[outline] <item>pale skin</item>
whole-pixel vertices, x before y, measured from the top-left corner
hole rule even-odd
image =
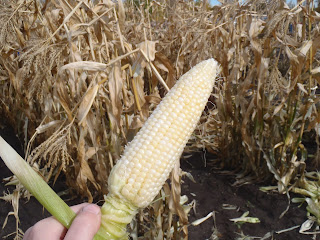
[[[77,215],[73,221],[71,226],[68,230],[62,225],[53,217],[46,218],[38,222],[32,227],[28,229],[24,235],[23,240],[81,240],[92,240],[94,236],[97,232],[100,226],[101,216],[100,207],[94,204],[85,203],[70,207]]]

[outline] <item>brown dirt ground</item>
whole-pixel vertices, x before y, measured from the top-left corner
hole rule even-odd
[[[219,233],[219,239],[227,240],[235,239],[240,236],[241,230],[246,236],[257,237],[253,239],[259,239],[264,237],[270,231],[271,237],[265,239],[282,240],[301,240],[314,239],[309,235],[304,235],[299,233],[299,228],[285,233],[277,234],[277,231],[286,229],[294,226],[301,225],[307,218],[305,206],[300,207],[296,204],[292,204],[287,213],[280,220],[279,218],[283,211],[287,208],[288,202],[286,195],[275,194],[268,194],[259,190],[260,185],[251,184],[238,187],[231,185],[235,180],[233,176],[219,174],[218,172],[214,172],[208,168],[204,167],[202,157],[198,156],[187,160],[182,163],[182,168],[186,171],[191,172],[196,182],[194,183],[188,179],[185,179],[185,183],[182,185],[183,193],[188,195],[189,199],[196,199],[197,203],[196,212],[191,211],[189,218],[190,222],[205,216],[211,211],[215,211],[216,227]],[[199,225],[189,227],[189,239],[209,239],[213,231],[214,222],[212,218]],[[228,219],[239,217],[248,210],[250,217],[256,217],[260,219],[260,223],[254,224],[246,223],[239,227]],[[228,204],[239,207],[235,210],[227,210],[223,208],[223,204]],[[194,198],[190,193],[197,195]],[[243,238],[241,239],[252,240],[249,238]]]
[[[227,240],[235,239],[240,236],[241,231],[248,236],[253,236],[261,238],[270,231],[273,236],[265,239],[289,240],[293,239],[295,240],[314,239],[309,235],[300,235],[297,229],[277,235],[276,231],[286,229],[297,225],[301,225],[306,219],[306,214],[305,205],[299,208],[297,204],[292,204],[289,210],[281,220],[279,217],[286,208],[288,203],[288,199],[285,195],[273,194],[268,194],[260,191],[258,185],[244,185],[240,187],[231,186],[235,179],[232,176],[222,175],[203,165],[202,155],[197,155],[182,162],[181,166],[184,171],[190,172],[196,181],[196,184],[184,177],[185,182],[182,186],[182,193],[187,195],[191,201],[193,199],[197,200],[196,210],[196,214],[192,209],[189,218],[190,222],[203,217],[212,211],[215,211],[216,226],[219,233],[219,239]],[[41,219],[50,216],[33,197],[30,201],[20,200],[19,214],[22,230],[24,231]],[[189,226],[189,240],[200,240],[209,239],[213,231],[214,222],[212,217],[198,226]],[[239,227],[228,219],[239,217],[246,211],[250,211],[249,216],[259,218],[262,223],[254,224],[246,223]],[[6,127],[0,130],[0,135],[8,141],[21,154],[21,144],[14,135],[12,129]],[[6,227],[0,231],[0,239],[13,239],[13,236],[3,238],[15,230],[15,220],[13,216],[10,216]],[[0,200],[0,229],[8,212],[13,211],[10,204]],[[0,177],[1,179],[11,174],[4,164],[0,159]],[[5,192],[14,188],[8,187],[0,180],[0,195]],[[227,210],[222,207],[223,203],[238,206],[237,210]],[[79,199],[67,202],[70,206],[83,201]],[[54,188],[62,190],[64,188],[63,183],[59,182]]]

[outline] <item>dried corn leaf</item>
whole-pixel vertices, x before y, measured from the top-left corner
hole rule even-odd
[[[120,64],[116,63],[118,64],[115,64],[109,76],[108,86],[110,97],[112,113],[115,118],[117,123],[116,125],[120,128],[120,118],[122,113],[121,108],[122,110],[122,103],[121,98],[122,100],[122,93],[123,81],[122,77]]]
[[[63,71],[66,70],[70,70],[79,69],[91,71],[104,71],[106,68],[106,64],[101,63],[97,62],[85,61],[77,61],[79,62],[75,62],[67,64],[60,68],[59,72],[61,75]]]
[[[80,125],[85,123],[85,119],[92,105],[97,94],[99,89],[99,85],[98,84],[94,84],[96,85],[90,87],[82,100],[79,108],[77,117],[79,122],[77,123]]]
[[[154,61],[155,59],[156,50],[155,47],[157,42],[155,41],[151,41],[147,40],[142,42],[137,45],[139,49],[144,52],[147,57],[150,61]]]
[[[305,41],[301,47],[302,48],[298,49],[299,53],[303,55],[304,57],[308,55],[307,54],[312,46],[313,42],[312,40],[308,40],[310,41]]]

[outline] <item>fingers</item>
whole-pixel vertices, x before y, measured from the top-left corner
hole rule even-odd
[[[57,240],[64,239],[67,229],[62,225],[53,217],[49,217],[40,221],[26,231],[23,240]],[[89,222],[95,231],[95,224],[98,224],[98,229],[100,225],[100,208],[92,204],[84,203],[71,207],[74,212],[78,214],[78,215],[74,220],[70,228],[75,227],[74,224],[75,220],[88,211],[84,209],[88,206],[94,206],[92,207],[88,207],[89,211],[91,209],[98,212],[98,214],[93,214],[98,220],[95,219],[95,222],[91,224],[90,222]],[[88,223],[88,220],[81,217],[81,219],[76,221],[83,226]],[[82,239],[90,240],[94,237],[88,238],[75,238],[72,236],[69,240],[77,239],[81,240]],[[91,229],[85,230],[90,233]],[[90,228],[90,226],[87,227]]]
[[[92,240],[94,236],[100,227],[101,215],[100,209],[97,205],[91,204],[86,206],[77,214],[77,216],[72,223],[72,224],[65,237],[64,240]]]
[[[55,218],[51,217],[42,220],[36,223],[35,225],[28,229],[24,236],[23,240],[42,240],[40,239],[55,240],[62,239],[66,232],[66,230],[63,225],[60,224]]]

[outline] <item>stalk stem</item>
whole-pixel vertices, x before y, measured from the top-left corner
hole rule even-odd
[[[70,227],[72,222],[76,215],[73,211],[53,190],[43,179],[22,157],[0,136],[0,155],[6,165],[13,173],[17,177],[21,183],[50,213],[52,215],[64,226],[68,229]]]

